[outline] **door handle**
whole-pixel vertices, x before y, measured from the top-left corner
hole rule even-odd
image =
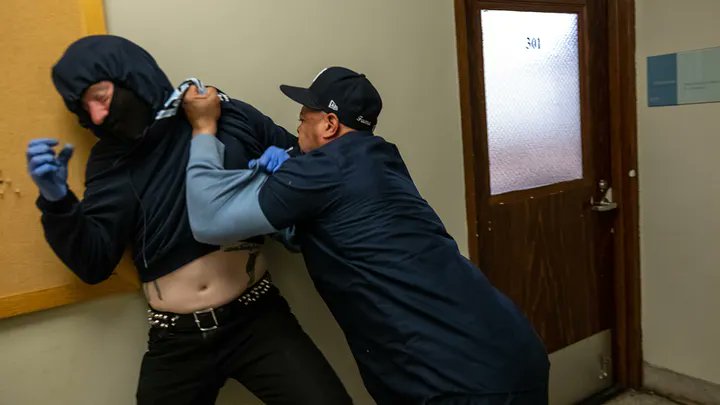
[[[618,205],[618,204],[614,202],[610,202],[602,201],[594,203],[591,200],[591,209],[594,211],[600,212],[604,212],[611,211],[617,209]]]
[[[599,190],[601,195],[603,196],[600,201],[595,201],[593,196],[590,200],[591,210],[598,212],[606,212],[611,211],[617,209],[618,205],[617,203],[612,201],[612,189],[606,180],[599,180]]]

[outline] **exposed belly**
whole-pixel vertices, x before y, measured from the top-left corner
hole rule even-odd
[[[172,272],[156,280],[143,284],[143,290],[150,306],[156,310],[177,313],[189,313],[200,310],[217,307],[227,303],[236,298],[263,276],[267,270],[267,264],[263,256],[255,250],[243,250],[227,251],[219,250],[199,258]],[[254,266],[247,264],[252,255],[256,255]]]

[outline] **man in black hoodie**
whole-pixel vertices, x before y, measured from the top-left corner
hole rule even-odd
[[[81,126],[88,128],[99,138],[87,160],[85,196],[80,201],[67,186],[67,164],[73,149],[67,146],[56,155],[57,140],[41,139],[32,141],[27,150],[29,172],[41,191],[36,204],[41,211],[46,239],[59,258],[82,280],[93,285],[110,277],[128,244],[132,246],[134,259],[150,308],[148,349],[143,358],[137,393],[138,404],[212,404],[227,378],[235,378],[268,404],[343,404],[352,402],[333,370],[294,318],[285,300],[271,283],[266,263],[259,251],[263,238],[216,246],[199,243],[193,237],[188,221],[185,196],[185,170],[188,160],[192,128],[178,107],[180,88],[174,92],[167,77],[148,53],[127,39],[111,36],[88,36],[72,44],[51,71],[54,83],[69,110],[77,115]],[[270,146],[297,150],[297,139],[248,104],[222,96],[222,117],[213,129],[225,145],[225,168],[243,168]]]

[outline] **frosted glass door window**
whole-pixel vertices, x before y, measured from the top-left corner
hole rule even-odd
[[[491,188],[492,195],[582,178],[583,174],[578,46],[578,15],[571,13],[553,13],[483,10],[481,14],[488,141]]]

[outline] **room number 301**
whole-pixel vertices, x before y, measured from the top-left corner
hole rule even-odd
[[[527,40],[526,49],[541,49],[541,42],[539,36],[538,38],[532,37],[527,37]]]

